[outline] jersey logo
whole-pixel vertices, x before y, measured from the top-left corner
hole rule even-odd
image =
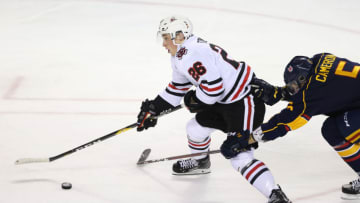
[[[186,55],[187,53],[187,49],[184,47],[183,47],[176,53],[176,57],[180,60],[182,59],[183,55]]]
[[[293,71],[293,67],[291,66],[288,67],[288,72],[292,72]]]

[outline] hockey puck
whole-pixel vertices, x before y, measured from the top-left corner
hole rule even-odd
[[[72,188],[72,184],[68,182],[64,182],[64,184],[63,182],[61,186],[63,187],[61,188],[67,190]]]

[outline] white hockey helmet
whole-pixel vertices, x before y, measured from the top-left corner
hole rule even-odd
[[[160,37],[164,34],[170,34],[172,40],[174,40],[178,32],[182,32],[186,40],[187,39],[191,36],[192,36],[193,30],[193,26],[191,22],[188,18],[180,16],[171,16],[166,18],[165,18],[162,20],[160,22],[158,33],[157,32],[159,38]]]

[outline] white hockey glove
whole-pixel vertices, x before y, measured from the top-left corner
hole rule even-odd
[[[255,141],[256,140],[258,142],[266,142],[266,141],[262,139],[264,134],[263,133],[262,128],[261,130],[261,126],[259,127],[252,132],[252,135]]]

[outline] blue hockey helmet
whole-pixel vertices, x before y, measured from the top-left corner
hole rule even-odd
[[[307,77],[310,71],[313,64],[309,57],[303,56],[295,56],[287,65],[284,72],[284,80],[286,84],[286,87],[291,96],[292,95],[296,94],[303,86],[306,82],[307,81]]]

